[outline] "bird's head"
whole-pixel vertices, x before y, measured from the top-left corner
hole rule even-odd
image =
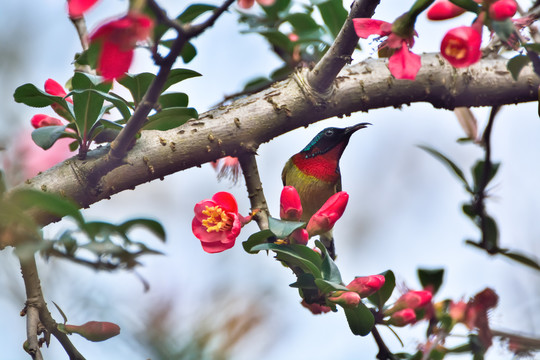
[[[306,159],[329,153],[332,150],[333,155],[339,158],[347,145],[352,134],[357,131],[371,125],[370,123],[360,123],[349,127],[343,128],[328,127],[318,133],[304,149],[300,152]]]

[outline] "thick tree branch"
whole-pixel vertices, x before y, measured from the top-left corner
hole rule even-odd
[[[94,186],[90,186],[86,179],[95,171],[96,165],[108,151],[108,146],[90,152],[87,159],[83,161],[72,158],[22,184],[20,188],[33,188],[64,195],[76,201],[83,208],[126,189],[132,189],[137,185],[229,155],[236,156],[253,151],[249,144],[256,146],[289,131],[330,117],[348,115],[354,112],[390,106],[398,107],[415,102],[429,102],[436,107],[451,109],[458,106],[489,106],[525,102],[537,100],[537,90],[540,82],[530,66],[524,68],[518,81],[514,81],[506,68],[506,59],[486,59],[467,69],[456,69],[447,64],[439,55],[427,54],[422,57],[423,66],[414,82],[394,79],[387,69],[386,60],[369,59],[361,63],[344,69],[336,79],[335,92],[325,100],[311,98],[296,80],[290,79],[277,83],[262,92],[240,99],[225,107],[220,107],[202,114],[199,119],[190,121],[180,127],[166,131],[145,131],[125,159],[123,164],[106,175]],[[43,225],[55,220],[43,214],[36,214],[36,219]],[[0,239],[0,249],[6,245]]]
[[[316,91],[320,93],[324,93],[330,88],[338,74],[346,64],[350,64],[352,59],[351,56],[357,44],[359,39],[355,32],[352,20],[354,18],[371,18],[376,8],[381,0],[357,0],[352,5],[351,10],[344,25],[330,48],[307,76],[307,83]]]

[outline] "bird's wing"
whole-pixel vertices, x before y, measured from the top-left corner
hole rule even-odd
[[[286,186],[286,177],[287,173],[290,169],[292,165],[292,161],[290,158],[286,163],[282,171],[281,177],[282,177],[283,186]]]

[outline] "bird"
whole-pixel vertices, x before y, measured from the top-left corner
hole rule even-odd
[[[282,177],[283,185],[295,187],[300,197],[303,212],[300,220],[307,222],[333,194],[342,191],[342,185],[339,161],[353,133],[367,127],[371,123],[361,123],[345,128],[328,127],[319,132],[302,150],[291,157],[286,163],[282,171]],[[327,249],[330,256],[335,259],[335,249],[332,231],[320,235],[320,239]]]

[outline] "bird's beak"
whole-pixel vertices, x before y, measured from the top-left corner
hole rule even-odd
[[[345,134],[350,135],[351,135],[358,130],[365,128],[369,125],[373,125],[371,123],[363,122],[365,123],[361,123],[348,127],[345,128]]]

